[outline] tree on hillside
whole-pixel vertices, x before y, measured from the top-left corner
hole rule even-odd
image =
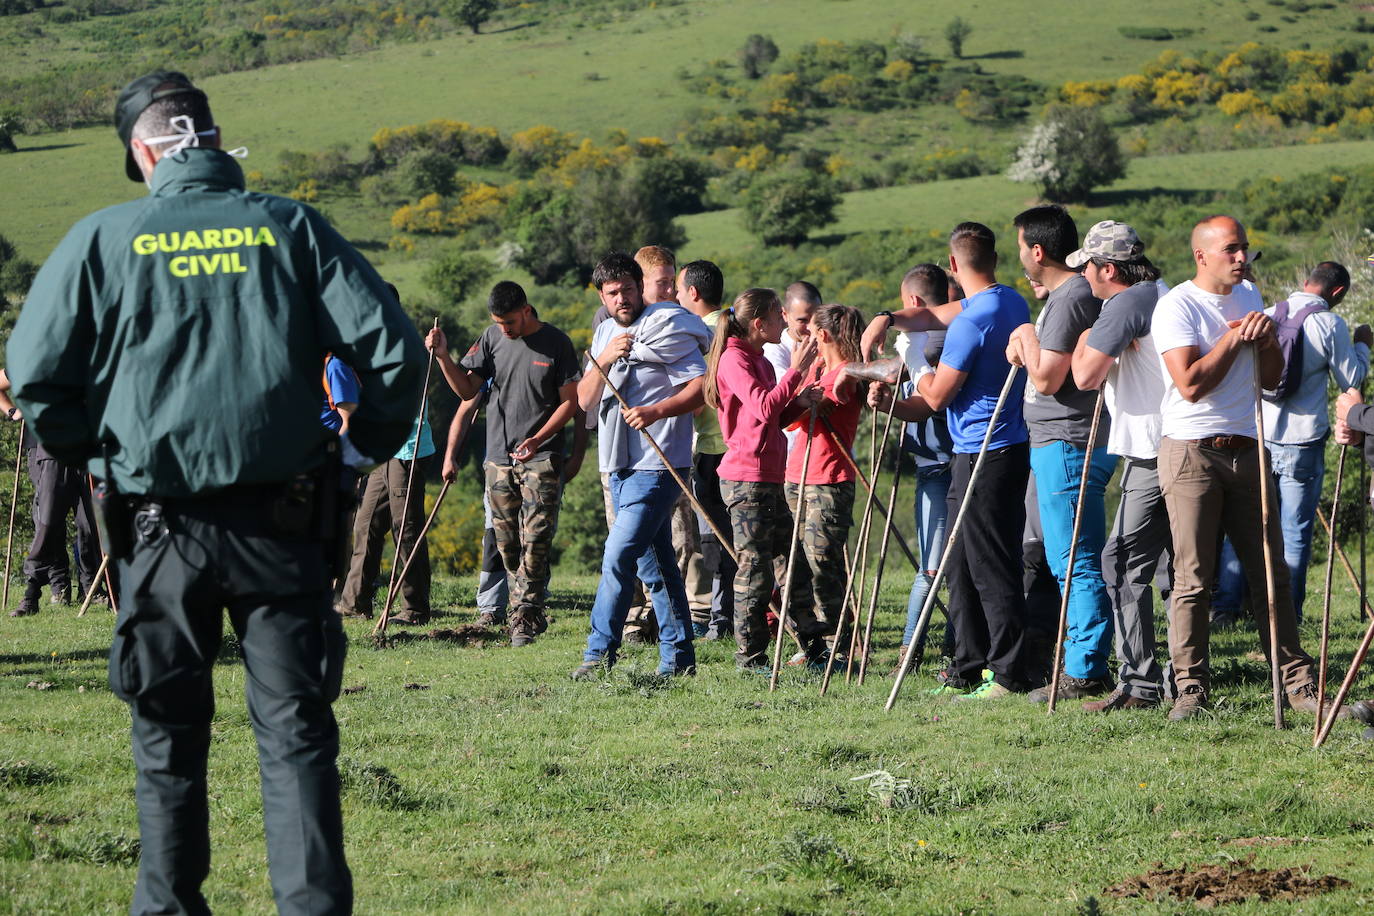
[[[12,136],[20,132],[22,122],[17,112],[11,111],[0,112],[0,153],[7,152],[16,152],[17,148]]]
[[[1049,200],[1060,202],[1084,201],[1094,188],[1120,179],[1126,172],[1125,160],[1115,135],[1096,109],[1073,106],[1051,106],[1044,121],[1034,127],[1019,150],[1007,174],[1010,180],[1038,184],[1042,195]]]
[[[764,74],[779,55],[779,49],[770,37],[759,34],[750,34],[738,54],[742,70],[748,79],[757,79]]]
[[[448,15],[454,20],[469,26],[473,34],[479,34],[481,25],[488,21],[498,5],[496,0],[449,0],[447,7]]]
[[[946,26],[944,33],[952,55],[956,58],[962,58],[964,44],[972,31],[972,25],[961,17],[955,17]]]
[[[553,182],[525,185],[506,208],[515,225],[514,234],[518,249],[511,249],[510,261],[529,271],[540,285],[573,280],[584,283],[589,280],[592,266],[607,253],[616,250],[635,250],[646,238],[675,249],[685,240],[681,229],[672,220],[673,215],[655,198],[653,176],[640,168],[610,168],[583,172],[572,187]]]
[[[768,245],[787,245],[793,247],[805,240],[810,231],[829,225],[837,219],[835,212],[842,199],[834,180],[825,174],[799,169],[791,169],[763,176],[752,182],[743,198],[743,220],[746,228]]]

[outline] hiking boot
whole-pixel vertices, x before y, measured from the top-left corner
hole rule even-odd
[[[504,619],[499,619],[495,612],[487,611],[479,614],[474,625],[485,628],[498,629],[505,625]]]
[[[1308,713],[1316,715],[1318,706],[1317,699],[1318,695],[1315,684],[1309,682],[1286,694],[1286,703],[1292,711]],[[1354,713],[1351,703],[1343,705],[1336,718],[1341,720],[1353,718]],[[1331,702],[1325,702],[1323,706],[1323,716],[1330,716]]]
[[[50,584],[50,603],[56,604],[66,605],[70,603],[70,589],[67,583]]]
[[[1171,721],[1180,721],[1199,716],[1212,708],[1204,688],[1196,683],[1183,688],[1174,703],[1167,717]]]
[[[955,702],[995,700],[1007,698],[1016,695],[1012,690],[994,681],[989,680],[984,682],[971,692],[955,697]]]
[[[1094,678],[1076,678],[1062,671],[1057,685],[1056,701],[1101,696],[1112,691],[1115,685],[1109,676]],[[1050,686],[1046,685],[1030,692],[1028,699],[1035,703],[1048,703],[1050,695]]]
[[[910,649],[910,645],[903,645],[899,647],[896,661],[888,675],[895,678],[900,672]]]
[[[646,646],[654,644],[642,630],[635,630],[625,632],[622,638],[622,645],[629,646]]]
[[[693,622],[691,626],[693,639],[705,639],[710,628],[708,624],[699,622]]]
[[[389,620],[398,624],[416,626],[423,626],[428,624],[430,620],[430,616],[428,612],[418,612],[407,609],[390,616]]]
[[[10,611],[9,616],[15,618],[36,615],[40,610],[38,596],[36,595],[25,594],[18,605],[14,609]]]
[[[1159,706],[1159,699],[1150,700],[1136,697],[1126,692],[1122,687],[1118,686],[1110,695],[1102,699],[1081,704],[1083,711],[1091,713],[1103,713],[1139,709],[1153,709]]]
[[[711,641],[729,638],[733,636],[733,630],[730,624],[722,622],[712,622],[707,628],[702,638],[706,640]]]
[[[593,659],[585,659],[571,674],[571,680],[576,681],[589,681],[594,680],[602,674],[609,670],[609,665],[604,658],[595,658]]]
[[[341,617],[347,619],[373,619],[373,614],[369,611],[364,611],[341,604],[335,604],[334,611]]]

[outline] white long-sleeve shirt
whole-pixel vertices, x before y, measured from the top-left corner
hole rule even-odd
[[[1363,343],[1354,343],[1346,321],[1333,311],[1321,310],[1304,319],[1300,346],[1302,350],[1302,377],[1292,394],[1281,401],[1266,401],[1262,404],[1266,441],[1283,444],[1301,444],[1322,440],[1329,431],[1328,377],[1333,380],[1340,391],[1359,386],[1368,372],[1371,349]],[[1300,291],[1288,296],[1288,309],[1290,316],[1322,300],[1319,296]],[[1272,318],[1276,309],[1271,307],[1265,312]]]

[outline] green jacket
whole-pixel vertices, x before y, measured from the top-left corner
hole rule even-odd
[[[90,465],[91,472],[106,477],[101,445],[110,443],[114,478],[120,492],[175,498],[236,484],[279,482],[318,465],[333,434],[319,423],[325,352],[334,352],[355,370],[362,386],[358,409],[350,420],[349,439],[364,456],[384,461],[402,445],[415,418],[426,355],[420,336],[373,267],[312,208],[288,199],[246,191],[237,161],[217,149],[190,148],[161,159],[154,172],[149,197],[97,211],[76,224],[40,269],[8,343],[7,370],[31,433],[62,462]]]

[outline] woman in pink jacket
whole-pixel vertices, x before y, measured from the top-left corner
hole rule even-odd
[[[763,345],[780,341],[784,323],[781,303],[774,290],[755,288],[744,291],[720,317],[708,356],[704,390],[707,403],[717,409],[727,449],[719,467],[721,492],[730,514],[738,570],[734,581],[736,664],[745,669],[768,668],[769,635],[766,617],[774,585],[773,556],[787,554],[793,523],[784,495],[787,448],[783,425],[810,406],[812,394],[805,386],[805,377],[818,355],[814,337],[804,338],[792,352],[791,367],[779,380],[763,352]],[[813,613],[796,614],[797,634],[809,654],[824,652],[824,622]]]

